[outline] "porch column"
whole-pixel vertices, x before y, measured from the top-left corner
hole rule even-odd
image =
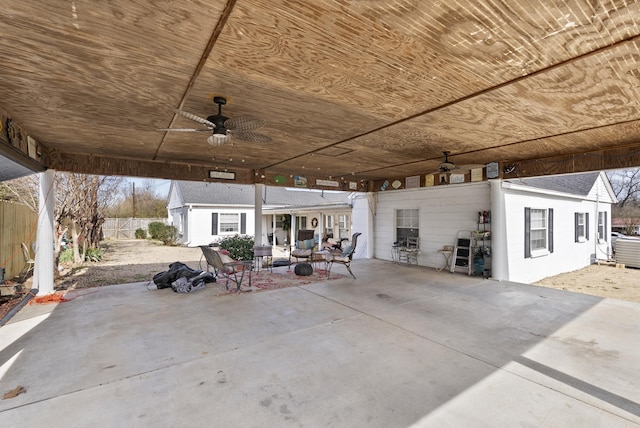
[[[54,292],[54,210],[55,193],[54,180],[55,171],[50,169],[39,174],[39,210],[36,241],[33,287],[38,289],[38,295],[47,295]]]
[[[263,201],[262,198],[264,188],[264,184],[260,183],[254,184],[255,195],[254,204],[255,208],[254,217],[254,245],[259,246],[264,245],[262,226],[263,222],[262,215],[262,205]]]
[[[491,263],[491,278],[497,280],[508,280],[509,276],[509,270],[506,223],[506,213],[504,195],[502,188],[502,180],[496,179],[489,180],[490,185],[491,205],[491,247],[492,252]]]

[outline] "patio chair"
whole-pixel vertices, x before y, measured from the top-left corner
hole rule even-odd
[[[210,246],[200,246],[207,264],[207,271],[209,271],[209,265],[214,269],[214,274],[216,278],[226,278],[225,288],[229,291],[229,282],[236,284],[236,291],[240,291],[241,285],[245,275],[245,273],[248,273],[249,287],[251,287],[251,275],[253,267],[253,261],[237,261],[222,253]]]
[[[408,237],[406,246],[402,247],[398,249],[398,254],[399,262],[405,262],[409,264],[413,263],[418,264],[417,257],[419,253],[419,243],[418,245],[419,237]]]
[[[289,257],[289,267],[291,264],[291,259],[296,257],[296,263],[298,263],[300,259],[310,260],[315,246],[314,230],[308,230],[302,229],[297,231],[297,239],[295,244],[295,248],[290,252]]]
[[[356,248],[357,242],[357,238],[362,234],[359,232],[355,232],[352,236],[351,244],[339,253],[335,253],[330,256],[328,261],[327,274],[327,278],[329,278],[330,272],[333,265],[335,263],[343,264],[354,279],[357,279],[351,270],[350,265]]]
[[[25,263],[23,270],[25,272],[23,276],[22,281],[24,281],[29,273],[30,272],[34,269],[35,261],[32,257],[31,258],[30,252],[26,244],[23,242],[21,245]]]

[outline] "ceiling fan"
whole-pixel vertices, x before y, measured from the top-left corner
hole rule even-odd
[[[457,166],[453,163],[449,161],[450,151],[444,151],[442,152],[445,157],[444,161],[440,163],[438,170],[428,174],[447,173],[465,173],[472,169],[482,168],[486,165],[482,164],[472,164]]]
[[[226,105],[227,101],[225,97],[219,96],[214,96],[213,102],[218,105],[218,113],[214,115],[210,115],[206,119],[191,113],[178,109],[174,111],[184,117],[206,126],[206,128],[172,128],[158,129],[159,131],[186,132],[210,132],[211,134],[207,139],[208,143],[213,146],[219,146],[229,143],[232,137],[249,142],[260,143],[267,143],[271,142],[271,138],[253,130],[265,126],[266,120],[252,117],[243,117],[231,118],[227,117],[222,114],[222,106]]]

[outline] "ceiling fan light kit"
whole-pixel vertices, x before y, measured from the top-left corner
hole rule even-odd
[[[265,125],[266,121],[260,118],[248,117],[244,117],[230,118],[222,114],[222,106],[227,104],[227,99],[221,96],[215,96],[212,101],[218,106],[218,110],[217,114],[208,116],[206,119],[195,114],[178,109],[174,111],[184,117],[207,127],[205,128],[177,128],[159,129],[159,131],[200,132],[204,131],[213,133],[207,139],[207,143],[215,147],[229,143],[233,138],[255,143],[267,143],[271,142],[271,138],[265,135],[252,131]]]
[[[228,135],[215,133],[210,136],[207,139],[208,144],[212,145],[213,146],[220,146],[225,144],[229,142],[230,141],[230,137]]]

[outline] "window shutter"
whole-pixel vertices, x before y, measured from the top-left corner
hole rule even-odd
[[[554,250],[553,239],[553,209],[549,207],[548,212],[548,251],[552,254]]]
[[[589,240],[589,213],[585,213],[585,236],[586,240]]]
[[[214,235],[218,235],[218,213],[212,213],[212,225],[211,234]]]
[[[240,218],[240,233],[242,234],[246,234],[246,213],[241,213]]]
[[[530,236],[531,220],[531,208],[525,206],[525,225],[524,229],[525,234],[524,245],[525,245],[524,252],[524,258],[531,258]]]
[[[574,213],[574,242],[579,242],[579,213],[575,212],[577,213]]]
[[[607,219],[608,213],[606,210],[604,213],[604,228],[603,232],[604,236],[603,235],[603,240],[607,240],[606,239],[608,235],[608,224]]]

